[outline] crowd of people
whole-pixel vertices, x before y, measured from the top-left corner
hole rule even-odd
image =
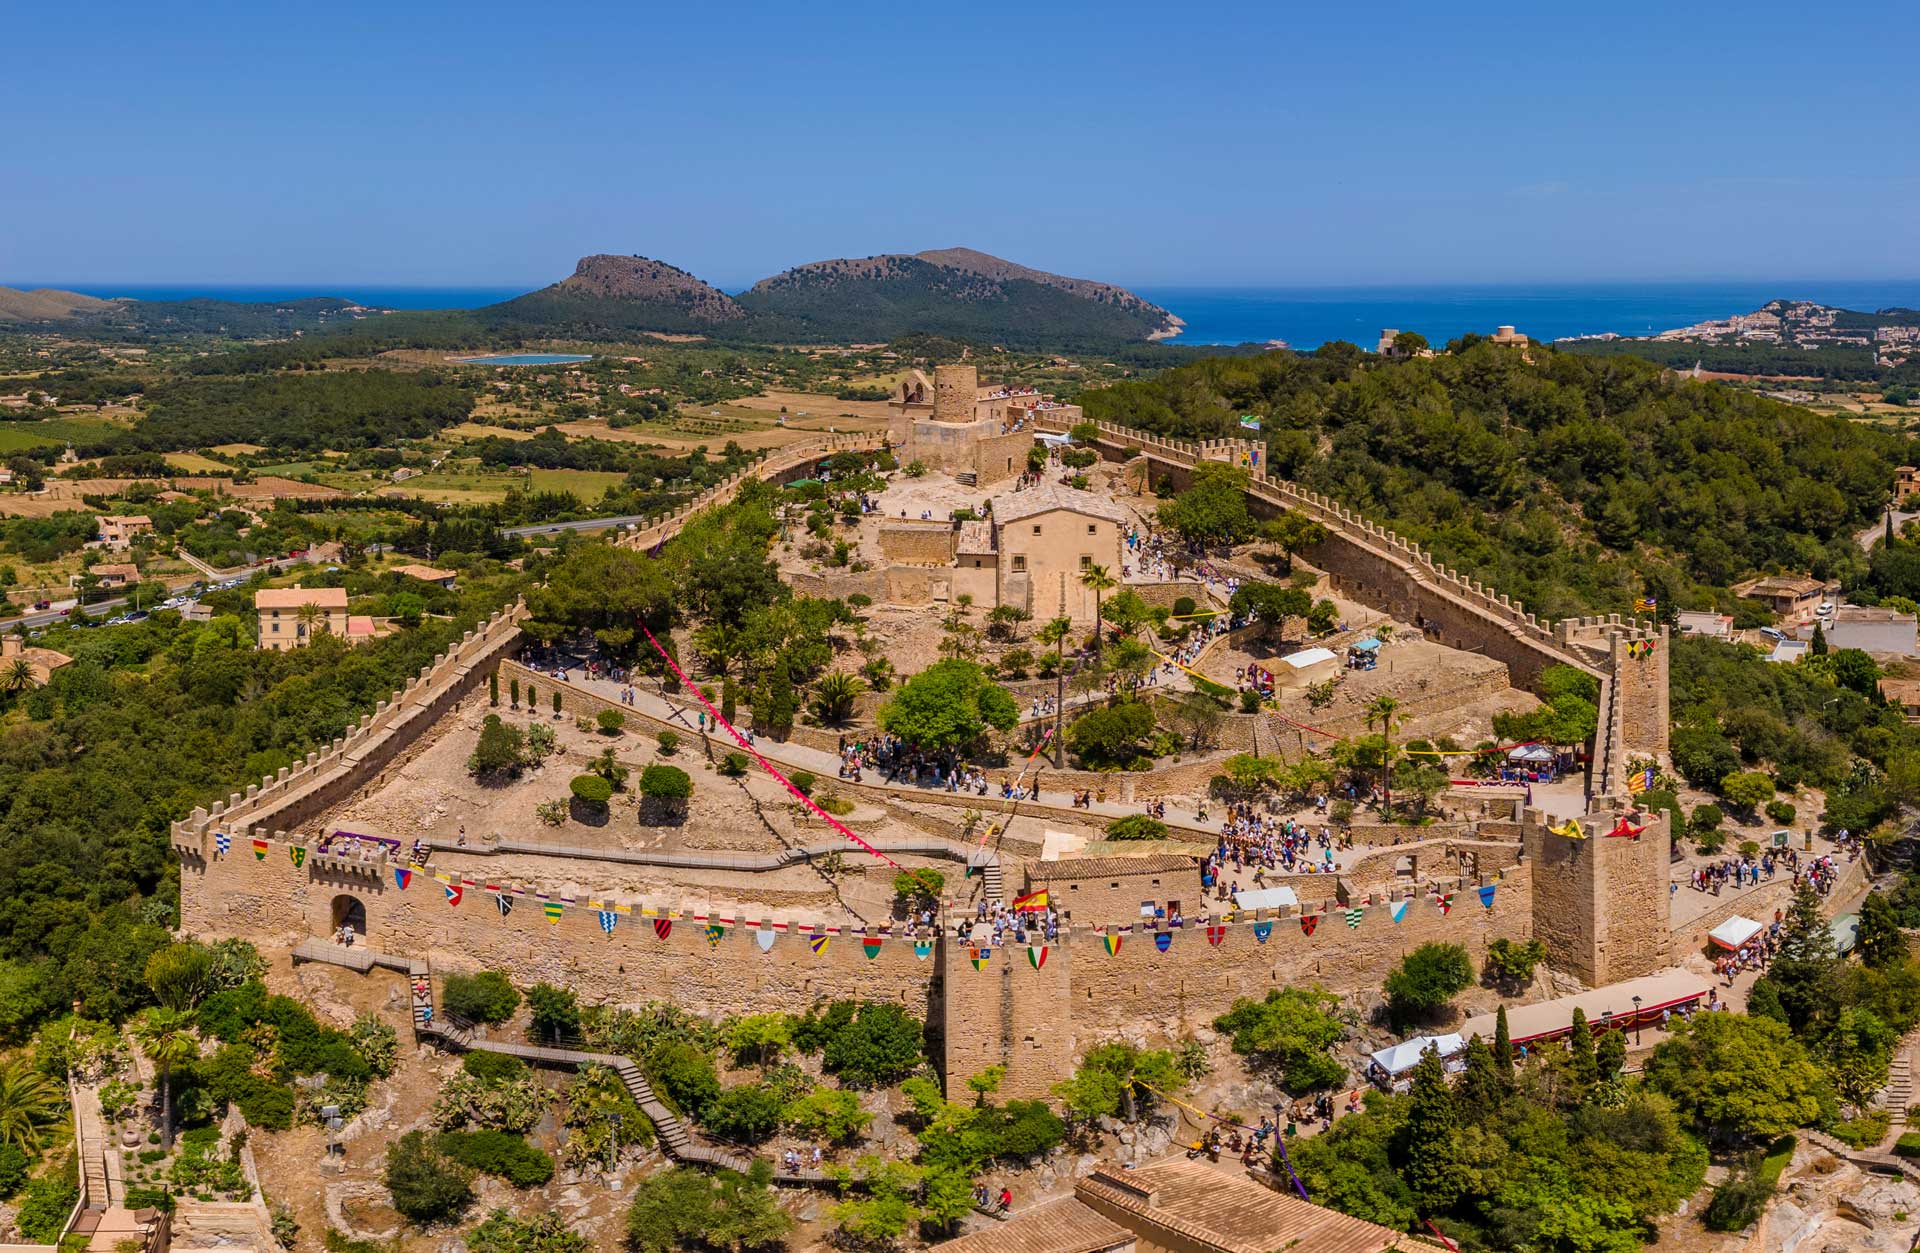
[[[1058,940],[1062,923],[1061,915],[1050,904],[1016,909],[1002,901],[990,901],[982,899],[972,915],[962,915],[955,925],[955,938],[963,943],[977,945],[986,942],[996,946],[1009,941],[1021,944],[1044,941],[1050,943]]]

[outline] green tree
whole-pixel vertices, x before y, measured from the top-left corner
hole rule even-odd
[[[1335,1012],[1340,999],[1316,985],[1271,989],[1262,1001],[1238,997],[1229,1011],[1215,1020],[1214,1029],[1230,1034],[1234,1051],[1257,1063],[1275,1068],[1286,1090],[1296,1093],[1331,1087],[1344,1079],[1347,1071],[1329,1053],[1347,1034]]]
[[[873,1115],[864,1110],[857,1095],[841,1089],[819,1087],[790,1102],[783,1113],[785,1122],[808,1135],[820,1137],[832,1143],[842,1145],[855,1143],[862,1137],[873,1120]]]
[[[1103,564],[1093,563],[1081,571],[1079,578],[1081,585],[1093,591],[1095,596],[1095,639],[1096,657],[1103,653],[1104,645],[1103,638],[1104,632],[1098,628],[1102,618],[1102,596],[1118,585],[1118,581]]]
[[[519,1005],[520,995],[503,972],[484,971],[473,975],[458,973],[447,975],[443,982],[440,999],[441,1006],[448,1012],[481,1023],[501,1023],[510,1019]]]
[[[1494,1060],[1502,1075],[1504,1081],[1511,1084],[1514,1068],[1514,1056],[1507,1016],[1506,1005],[1502,1003],[1497,1007],[1495,1035],[1492,1049]]]
[[[520,729],[504,722],[498,715],[488,714],[485,718],[474,750],[467,763],[469,771],[478,776],[497,776],[515,773],[525,764],[524,737]]]
[[[727,1140],[750,1144],[763,1143],[777,1132],[781,1123],[785,1103],[777,1091],[763,1082],[726,1088],[707,1108],[704,1122],[715,1134]]]
[[[1366,711],[1369,729],[1378,723],[1383,742],[1381,770],[1381,785],[1384,799],[1382,813],[1391,812],[1392,800],[1390,770],[1393,760],[1392,732],[1398,725],[1397,711],[1399,707],[1399,700],[1389,695],[1382,694],[1375,697],[1369,704]]]
[[[473,1230],[463,1237],[467,1253],[587,1253],[592,1246],[586,1237],[571,1229],[560,1215],[549,1211],[522,1218],[502,1209],[495,1209]]]
[[[1458,1110],[1437,1047],[1429,1046],[1413,1069],[1407,1118],[1394,1144],[1401,1171],[1421,1210],[1429,1213],[1447,1211],[1468,1188],[1470,1179],[1460,1151]]]
[[[1544,943],[1536,938],[1520,941],[1501,938],[1489,942],[1482,974],[1503,988],[1518,989],[1530,982],[1539,963],[1545,959],[1546,951]]]
[[[199,1057],[200,1042],[194,1030],[190,1016],[182,1011],[161,1006],[149,1009],[132,1023],[130,1033],[144,1054],[159,1069],[159,1084],[162,1101],[162,1144],[170,1149],[173,1135],[172,1075],[174,1069]]]
[[[1469,954],[1462,945],[1430,941],[1409,953],[1387,977],[1384,987],[1390,1017],[1402,1028],[1433,1015],[1448,1004],[1455,995],[1473,984],[1474,972]]]
[[[424,1131],[410,1131],[388,1147],[383,1178],[395,1210],[414,1223],[428,1224],[458,1217],[473,1201],[472,1171],[440,1152]]]
[[[1772,799],[1775,789],[1770,775],[1757,771],[1728,773],[1720,782],[1720,794],[1734,807],[1751,815],[1755,815],[1759,807]]]
[[[1076,718],[1069,726],[1067,736],[1069,749],[1091,767],[1122,766],[1146,752],[1145,743],[1155,730],[1155,718],[1151,705],[1139,700],[1125,700],[1113,705],[1098,707]]]
[[[54,1080],[34,1068],[27,1058],[16,1058],[0,1066],[0,1145],[11,1146],[22,1151],[37,1151],[41,1146],[43,1132],[57,1121],[64,1102],[64,1095]]]
[[[1609,1082],[1618,1080],[1625,1069],[1627,1048],[1624,1029],[1614,1028],[1602,1032],[1595,1046],[1595,1059],[1599,1080]]]
[[[850,1087],[882,1087],[896,1083],[920,1067],[924,1060],[924,1025],[896,1003],[867,1001],[861,1002],[853,1018],[827,1041],[821,1051],[822,1068]]]
[[[1680,1112],[1716,1138],[1770,1137],[1819,1120],[1827,1084],[1821,1072],[1785,1024],[1767,1018],[1727,1013],[1697,1014],[1691,1022],[1675,1021],[1671,1037],[1657,1045],[1646,1067],[1646,1079],[1650,1086],[1670,1096]]]
[[[1260,538],[1280,549],[1284,557],[1283,572],[1291,573],[1296,555],[1325,541],[1328,533],[1324,525],[1292,510],[1286,510],[1260,525]]]
[[[1305,619],[1312,611],[1312,599],[1307,591],[1275,584],[1248,582],[1241,585],[1234,593],[1230,603],[1230,611],[1237,616],[1248,616],[1262,624],[1264,637],[1270,641],[1280,638],[1289,619]]]
[[[1193,468],[1188,487],[1171,501],[1162,504],[1156,512],[1159,522],[1191,545],[1201,547],[1238,543],[1253,535],[1254,525],[1246,504],[1251,478],[1245,469],[1219,462],[1202,462]]]
[[[1821,1018],[1829,1018],[1836,1007],[1829,991],[1839,961],[1828,924],[1821,911],[1819,896],[1805,880],[1798,882],[1781,931],[1779,946],[1760,982],[1774,995],[1787,1023],[1797,1033],[1817,1034]]]
[[[627,1243],[637,1253],[681,1253],[685,1250],[721,1250],[732,1253],[764,1248],[780,1243],[793,1227],[793,1219],[781,1208],[770,1187],[772,1168],[763,1159],[745,1176],[723,1169],[710,1178],[693,1167],[676,1167],[639,1182],[627,1214]]]
[[[576,994],[570,989],[558,987],[542,982],[528,989],[526,997],[530,1012],[530,1029],[537,1038],[554,1041],[579,1034],[581,1017]]]
[[[193,1010],[213,989],[213,955],[206,946],[191,941],[171,944],[154,952],[148,959],[144,978],[161,1006],[184,1013]]]
[[[729,1022],[726,1027],[726,1043],[737,1064],[772,1065],[792,1046],[791,1018],[778,1012],[743,1016]]]
[[[1160,1095],[1177,1096],[1187,1084],[1170,1050],[1144,1050],[1124,1042],[1110,1042],[1090,1049],[1071,1078],[1054,1086],[1054,1094],[1073,1115],[1083,1118],[1116,1117],[1131,1122],[1149,1112]]]
[[[921,748],[939,750],[960,749],[974,744],[990,728],[1010,732],[1018,723],[1018,708],[1010,694],[988,681],[983,670],[973,662],[948,660],[938,663],[903,683],[893,699],[880,709],[878,719],[881,729]]]
[[[1871,967],[1882,969],[1895,965],[1908,956],[1907,944],[1891,904],[1880,892],[1871,891],[1864,900],[1859,915],[1857,945],[1862,961]]]
[[[1593,1035],[1583,1008],[1576,1006],[1573,1011],[1572,1026],[1568,1039],[1569,1071],[1578,1091],[1585,1092],[1599,1077],[1595,1054]]]
[[[809,710],[821,724],[832,726],[842,725],[851,717],[860,694],[865,691],[866,684],[857,676],[843,672],[834,672],[824,677],[816,686]]]

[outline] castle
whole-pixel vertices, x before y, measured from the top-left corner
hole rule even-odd
[[[1026,469],[1028,451],[1034,446],[1032,425],[1040,415],[1071,425],[1081,419],[1078,406],[1058,404],[1035,389],[981,385],[974,365],[937,365],[931,382],[921,370],[911,370],[895,388],[889,403],[888,439],[903,464],[916,461],[973,485],[985,487],[1016,476]]]
[[[908,835],[875,837],[876,847],[903,861],[968,870],[948,894],[952,909],[1045,889],[1070,918],[1057,940],[997,948],[809,918],[769,903],[753,877],[846,848],[837,837],[759,857],[545,849],[536,842],[435,840],[423,866],[390,847],[323,853],[310,833],[350,798],[380,785],[453,707],[496,672],[544,691],[560,682],[515,664],[520,609],[510,606],[437,661],[339,743],[173,826],[186,932],[288,943],[353,924],[369,953],[402,953],[437,970],[487,968],[576,987],[584,999],[631,1003],[656,998],[711,1012],[799,1011],[823,998],[895,999],[926,1015],[949,1084],[1001,1064],[1006,1096],[1045,1096],[1086,1046],[1121,1033],[1171,1038],[1270,988],[1315,981],[1337,992],[1372,992],[1407,951],[1434,939],[1463,944],[1478,962],[1494,939],[1540,938],[1553,966],[1593,986],[1653,973],[1699,944],[1724,910],[1675,927],[1669,917],[1669,832],[1664,814],[1634,814],[1628,772],[1665,756],[1669,720],[1666,628],[1609,617],[1546,623],[1345,508],[1256,470],[1248,493],[1255,513],[1294,508],[1325,523],[1328,538],[1305,555],[1347,595],[1418,625],[1432,637],[1503,662],[1516,685],[1532,685],[1549,665],[1576,666],[1598,680],[1600,713],[1578,833],[1526,807],[1521,792],[1490,787],[1462,800],[1468,818],[1424,828],[1354,828],[1365,853],[1345,873],[1295,880],[1296,903],[1176,931],[1141,921],[1152,905],[1199,904],[1198,855],[1070,858],[1006,837],[987,847],[964,820],[969,796],[842,781],[835,791],[887,812]],[[1240,440],[1188,444],[1103,425],[1094,445],[1105,458],[1181,482],[1200,461],[1245,459]],[[602,887],[614,873],[645,865],[706,868],[736,879],[738,904],[690,908],[669,898]],[[647,548],[697,509],[727,499],[749,476],[790,481],[851,442],[843,437],[769,460],[620,542]],[[1067,771],[1022,812],[1073,823],[1066,795],[1078,778]],[[570,711],[618,707],[579,687],[566,689]],[[998,518],[997,551],[1012,551],[1005,534],[1051,513]],[[976,422],[972,465],[999,439]],[[971,369],[947,377],[957,398],[976,391]],[[627,705],[629,723],[687,728]],[[527,907],[495,911],[492,898],[506,893]],[[876,864],[857,871],[875,883],[893,873]],[[1064,426],[1042,412],[1034,427]]]

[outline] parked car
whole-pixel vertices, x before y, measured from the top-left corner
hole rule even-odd
[[[1783,631],[1770,627],[1763,627],[1758,630],[1765,637],[1776,642],[1782,641],[1787,638]]]
[[[35,602],[33,606],[34,610],[46,610],[50,608],[50,601],[44,599]]]

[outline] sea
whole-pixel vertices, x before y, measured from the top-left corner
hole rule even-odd
[[[1325,287],[1246,286],[1222,287],[1139,285],[1130,289],[1184,319],[1187,328],[1173,342],[1183,344],[1283,343],[1306,350],[1331,340],[1346,340],[1371,349],[1383,329],[1416,331],[1437,345],[1466,332],[1488,333],[1505,324],[1539,341],[1598,334],[1645,335],[1754,310],[1772,299],[1796,299],[1866,312],[1891,307],[1920,308],[1920,279],[1865,281],[1661,282],[1517,285],[1432,285]],[[266,303],[306,296],[336,296],[394,309],[473,308],[513,298],[536,285],[410,287],[314,284],[258,286],[6,282],[11,287],[54,287],[96,296],[157,300],[203,298]]]

